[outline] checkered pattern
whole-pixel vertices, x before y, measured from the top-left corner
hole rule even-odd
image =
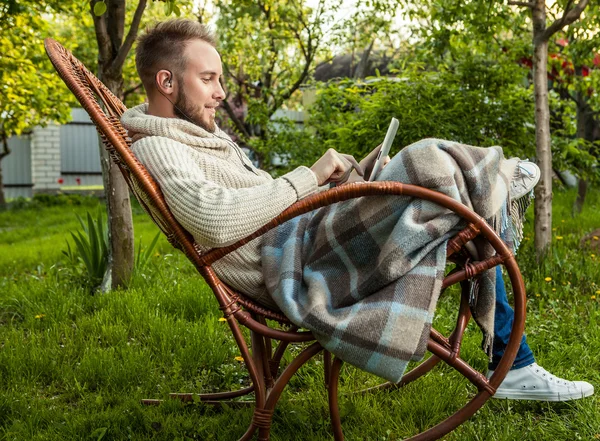
[[[434,313],[445,271],[447,240],[465,226],[461,218],[447,209],[430,202],[405,196],[377,196],[343,202],[296,218],[267,233],[263,241],[262,265],[268,290],[285,315],[295,324],[312,331],[324,347],[347,362],[392,381],[399,381],[409,361],[420,359],[424,355]],[[497,227],[498,232],[507,235],[507,189],[517,161],[504,159],[501,148],[479,148],[446,141],[427,139],[408,147],[395,157],[379,176],[379,180],[390,180],[419,185],[439,191],[462,202]],[[495,271],[489,271],[480,279],[480,291],[475,313],[489,338],[493,331]]]

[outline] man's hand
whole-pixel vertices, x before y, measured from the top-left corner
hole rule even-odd
[[[369,180],[370,176],[375,164],[377,157],[382,145],[380,144],[374,149],[364,158],[359,163],[363,171],[363,175],[359,175],[353,172],[351,174],[347,182],[364,182]],[[386,156],[382,167],[380,171],[391,161],[390,157]]]
[[[353,156],[345,154],[341,154],[330,148],[311,168],[317,178],[318,184],[320,186],[333,182],[337,184],[345,183],[353,170],[359,176],[363,176],[363,170],[360,164],[355,160]]]

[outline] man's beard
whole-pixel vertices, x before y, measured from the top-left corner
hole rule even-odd
[[[178,96],[174,104],[174,111],[175,115],[192,123],[211,133],[214,133],[216,129],[216,125],[213,119],[208,124],[196,116],[199,112],[199,108],[188,101],[184,92],[184,85],[182,81],[178,81],[181,85]]]

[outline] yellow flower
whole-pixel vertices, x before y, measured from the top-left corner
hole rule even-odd
[[[600,290],[599,290],[594,293],[596,294],[600,294]]]
[[[556,240],[561,240],[564,238],[561,236],[555,236]]]
[[[593,240],[599,240],[599,237],[597,236],[593,236]]]
[[[244,361],[243,357],[239,356],[236,356],[234,359],[239,362],[243,362]]]
[[[222,322],[227,321],[227,319],[223,317],[221,317],[217,320],[220,322]]]
[[[561,220],[562,223],[566,223],[565,222],[564,218],[563,220]]]
[[[556,231],[557,230],[556,226],[555,228],[552,228],[552,231]]]
[[[544,279],[547,283],[548,282],[552,281],[552,278],[551,277],[547,277]]]
[[[592,300],[595,300],[596,298],[595,294],[594,296],[593,294],[591,297]]]
[[[595,257],[595,254],[593,254],[589,255],[593,258]]]
[[[540,297],[540,294],[538,293],[535,294],[536,297]]]
[[[556,288],[552,288],[552,291],[555,292],[556,290]]]
[[[41,319],[46,316],[45,315],[45,314],[39,314],[35,316],[35,319]]]

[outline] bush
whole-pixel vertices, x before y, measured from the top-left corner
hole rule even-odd
[[[67,194],[59,193],[55,194],[43,193],[37,193],[31,198],[18,197],[8,203],[7,208],[11,210],[36,209],[47,207],[62,206],[88,206],[97,205],[97,197],[77,194]]]
[[[73,267],[77,268],[82,262],[85,269],[86,278],[86,282],[94,288],[100,285],[102,281],[108,265],[108,232],[105,226],[103,216],[99,213],[95,221],[88,211],[87,216],[87,225],[79,215],[76,216],[82,228],[82,231],[70,232],[75,245],[73,249],[67,240],[67,250],[63,252],[69,260]]]

